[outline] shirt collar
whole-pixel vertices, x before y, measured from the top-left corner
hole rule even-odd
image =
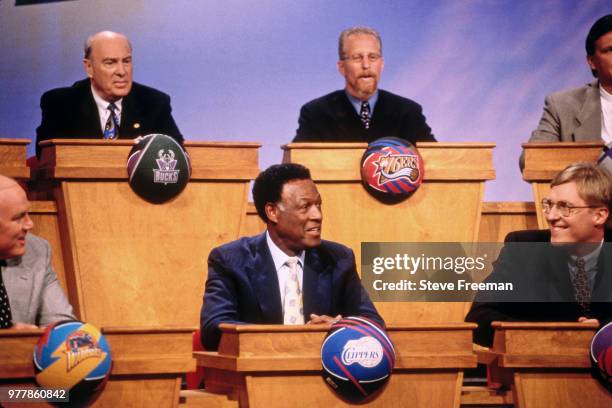
[[[361,105],[363,101],[360,100],[356,98],[349,93],[345,90],[345,93],[359,116],[361,112]],[[367,101],[369,103],[371,115],[370,116],[373,114],[375,106],[376,105],[379,93],[377,89],[375,92]]]
[[[91,89],[94,100],[95,101],[99,111],[102,112],[106,112],[108,107],[110,103],[98,95],[93,86],[94,85],[91,85]],[[123,98],[122,98],[118,100],[114,102],[114,103],[117,108],[117,114],[121,114],[120,113],[122,109],[122,102]]]
[[[282,251],[272,240],[268,231],[266,231],[266,240],[272,256],[276,271],[278,271],[286,262],[291,257]],[[305,253],[303,249],[298,256],[298,260],[303,270],[304,263]]]
[[[572,265],[575,265],[577,260],[580,258],[584,260],[586,266],[593,266],[597,264],[597,261],[603,245],[604,241],[602,239],[602,242],[594,248],[594,250],[587,254],[579,257],[570,253],[570,258]]]

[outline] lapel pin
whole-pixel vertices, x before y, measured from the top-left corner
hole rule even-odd
[[[139,129],[140,127],[140,123],[134,123],[133,126],[134,129]]]

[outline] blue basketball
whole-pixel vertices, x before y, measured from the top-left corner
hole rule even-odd
[[[151,134],[143,137],[141,141],[133,146],[128,156],[127,165],[130,186],[135,193],[145,200],[155,204],[163,203],[172,199],[180,194],[188,183],[191,173],[191,166],[189,156],[178,142],[169,136],[161,134]]]
[[[395,363],[395,353],[392,343],[383,329],[375,323],[363,317],[347,317],[332,325],[322,345],[321,352],[321,358],[323,370],[322,374],[325,381],[340,397],[349,402],[355,403],[367,401],[374,396],[388,381]]]
[[[591,342],[590,355],[593,366],[597,367],[599,378],[605,387],[606,386],[612,393],[612,321],[597,331]]]
[[[110,349],[104,337],[97,328],[89,324],[78,321],[69,321],[52,324],[48,326],[35,347],[33,359],[36,376],[36,381],[41,387],[70,390],[69,396],[71,403],[86,400],[92,397],[103,388],[110,375],[112,362]]]

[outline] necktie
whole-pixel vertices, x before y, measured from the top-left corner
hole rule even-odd
[[[12,327],[12,315],[9,301],[6,289],[3,282],[1,272],[1,267],[0,270],[0,329]]]
[[[283,308],[284,312],[284,325],[293,325],[304,324],[302,293],[299,283],[298,276],[298,270],[299,266],[297,257],[290,257],[285,263],[289,269],[289,275],[285,283],[284,302]]]
[[[104,139],[117,139],[119,132],[119,119],[116,111],[117,107],[114,103],[110,103],[107,108],[110,112],[109,116],[106,123],[104,131]]]
[[[576,301],[579,305],[583,311],[588,311],[589,307],[590,299],[590,287],[587,275],[585,269],[585,262],[583,258],[578,258],[576,262],[576,272],[572,279],[572,283],[574,288],[575,297]]]
[[[364,101],[361,103],[360,118],[363,125],[366,130],[369,129],[371,117],[370,116],[370,107],[368,101]]]

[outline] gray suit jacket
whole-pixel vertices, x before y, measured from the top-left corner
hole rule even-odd
[[[50,247],[46,240],[29,233],[26,237],[26,252],[22,257],[6,260],[7,266],[2,268],[2,276],[8,295],[12,313],[13,321],[17,321],[40,326],[45,326],[55,321],[68,320],[76,320],[71,306],[65,296],[50,262]]]
[[[529,142],[562,142],[571,141],[576,142],[601,141],[601,105],[598,80],[578,88],[557,92],[546,97],[543,113],[537,129],[531,135]],[[524,158],[521,154],[520,165],[522,171],[524,165]]]

